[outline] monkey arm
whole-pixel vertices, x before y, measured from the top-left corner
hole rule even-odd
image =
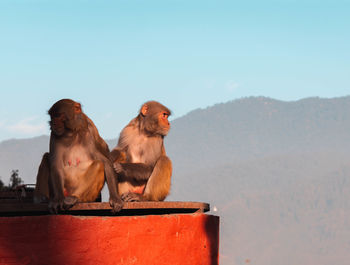
[[[49,189],[50,199],[56,200],[60,200],[64,198],[63,185],[63,171],[58,168],[54,166],[51,166],[51,167],[48,184],[49,184]]]
[[[116,148],[111,151],[109,157],[110,155],[110,160],[113,162],[117,162],[122,163],[126,162],[126,153],[120,149],[118,148]]]
[[[123,205],[123,203],[119,195],[118,194],[118,179],[116,173],[113,168],[113,165],[109,157],[105,157],[104,154],[96,152],[98,153],[94,154],[96,155],[97,159],[101,160],[104,164],[105,177],[108,188],[109,194],[109,202],[112,208],[113,213],[114,212],[118,212],[122,209]]]
[[[50,157],[49,161],[50,172],[48,180],[49,192],[49,204],[48,206],[51,213],[57,214],[59,210],[63,210],[64,208],[64,201],[63,180],[63,171],[59,165],[57,163],[56,159]]]
[[[134,180],[141,181],[148,180],[152,173],[153,169],[153,167],[149,165],[142,163],[122,163],[114,162],[114,167],[117,173],[124,179],[128,181],[129,180]]]

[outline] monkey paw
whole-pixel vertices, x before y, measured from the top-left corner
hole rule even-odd
[[[49,211],[52,214],[57,214],[59,211],[64,209],[63,204],[63,200],[50,200],[48,205]]]
[[[135,193],[127,192],[129,193],[123,193],[121,196],[122,200],[126,202],[137,202],[142,201],[142,195]]]
[[[120,211],[123,207],[123,202],[119,197],[115,198],[110,197],[109,201],[110,205],[112,208],[112,212],[115,213]]]
[[[121,164],[117,162],[116,161],[113,165],[113,167],[116,173],[121,174],[123,172],[123,168]]]
[[[68,196],[64,198],[63,204],[64,210],[67,210],[73,206],[78,202],[78,198],[75,196]]]

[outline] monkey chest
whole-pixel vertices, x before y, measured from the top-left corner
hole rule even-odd
[[[153,141],[150,139],[145,138],[141,138],[140,140],[133,143],[129,145],[129,161],[133,163],[140,163],[153,164],[157,161],[161,154],[161,145],[162,144],[157,141]]]
[[[86,172],[92,163],[93,161],[91,157],[84,146],[77,145],[67,149],[67,151],[63,154],[62,159],[64,175],[65,179],[69,180],[70,181],[75,181],[73,180],[79,181],[80,177]]]

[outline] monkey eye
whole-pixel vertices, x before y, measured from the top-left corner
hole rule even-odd
[[[163,118],[166,118],[170,115],[168,113],[164,112],[162,114]]]

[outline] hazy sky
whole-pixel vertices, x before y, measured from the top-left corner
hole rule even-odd
[[[71,98],[82,103],[83,109],[94,121],[103,137],[108,139],[117,137],[122,127],[135,115],[143,102],[152,99],[157,100],[168,106],[174,113],[173,118],[179,117],[196,108],[200,108],[242,97],[260,95],[285,100],[295,100],[309,96],[336,97],[350,94],[350,1],[310,1],[306,0],[294,1],[218,1],[127,0],[123,1],[33,0],[0,0],[0,87],[1,91],[0,112],[0,140],[12,138],[25,138],[48,133],[48,118],[47,111],[54,102],[62,98]]]

